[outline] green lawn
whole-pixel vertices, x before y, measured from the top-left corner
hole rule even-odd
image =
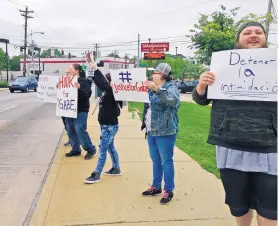
[[[196,104],[192,103],[188,103],[182,102],[179,111],[179,131],[176,144],[179,148],[200,164],[203,168],[217,176],[219,179],[219,173],[216,167],[215,147],[206,143],[209,127],[210,117],[210,113],[211,107],[207,106],[200,106]],[[143,104],[134,102],[128,102],[129,111],[137,111],[142,119]]]
[[[6,81],[0,81],[0,88],[7,88],[8,86],[8,82]]]

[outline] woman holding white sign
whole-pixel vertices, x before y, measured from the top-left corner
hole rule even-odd
[[[70,74],[73,76],[78,76],[78,83],[75,84],[75,86],[78,90],[78,104],[77,102],[78,109],[77,118],[65,118],[66,129],[68,133],[70,144],[71,142],[72,150],[68,153],[66,153],[66,157],[80,156],[81,154],[80,144],[82,145],[83,149],[87,152],[84,158],[88,160],[92,158],[96,152],[96,148],[93,144],[87,131],[87,123],[88,113],[90,108],[90,104],[89,100],[91,96],[92,92],[91,87],[91,82],[86,78],[85,73],[82,68],[80,64],[74,64],[70,66]]]
[[[173,191],[175,187],[174,178],[174,169],[173,154],[178,128],[178,111],[180,104],[179,92],[175,84],[171,83],[171,68],[169,64],[165,63],[159,63],[154,70],[152,74],[152,81],[147,81],[146,85],[149,89],[149,96],[150,104],[145,104],[144,108],[142,130],[146,127],[150,156],[153,163],[153,181],[151,187],[142,193],[142,196],[147,197],[153,197],[162,194],[162,180],[164,176],[164,183],[165,181],[164,189],[164,193],[162,198],[159,203],[163,205],[169,204],[172,201],[174,196]]]
[[[221,179],[226,193],[226,203],[230,208],[231,214],[236,217],[237,226],[251,226],[253,216],[251,209],[256,209],[258,216],[257,220],[259,226],[277,226],[277,102],[271,102],[215,99],[211,100],[207,98],[208,86],[213,84],[216,79],[221,76],[212,72],[205,72],[200,77],[199,84],[193,92],[193,98],[199,105],[208,105],[212,101],[211,119],[210,130],[208,138],[208,143],[216,145],[217,166],[220,170]],[[236,48],[241,49],[267,48],[266,36],[264,27],[260,23],[254,22],[249,22],[240,27],[237,37]]]

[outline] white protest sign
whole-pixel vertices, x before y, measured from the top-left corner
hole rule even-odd
[[[56,115],[58,116],[62,116],[70,118],[77,118],[77,109],[78,91],[74,84],[78,82],[77,77],[78,76],[61,76],[60,75],[58,83],[59,81],[57,92],[57,96]]]
[[[215,80],[214,84],[208,87],[208,98],[213,99],[247,100],[252,101],[268,101],[277,102],[277,92],[278,88],[277,81],[277,49],[273,48],[261,48],[259,49],[244,49],[238,50],[238,49],[213,53],[210,70],[215,73]]]
[[[90,53],[89,51],[86,55],[86,77],[90,77],[94,76],[94,72],[92,68],[89,67],[89,63],[93,62],[92,61],[91,51]]]
[[[56,86],[59,80],[59,76],[49,75],[40,75],[39,77],[37,93],[37,97],[41,102],[50,103],[57,103],[57,90]]]
[[[132,69],[128,69],[112,70],[110,71],[111,77],[111,83],[113,90],[115,98],[118,101],[124,101],[145,102],[149,102],[148,89],[144,84],[144,83],[147,79],[146,74],[146,69],[144,68],[134,68]]]

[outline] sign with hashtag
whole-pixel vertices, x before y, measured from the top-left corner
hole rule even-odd
[[[147,78],[146,73],[146,69],[144,68],[134,68],[130,69],[110,70],[111,78],[111,83],[114,93],[115,99],[118,101],[124,101],[145,102],[149,102],[148,90],[146,86],[144,85]]]

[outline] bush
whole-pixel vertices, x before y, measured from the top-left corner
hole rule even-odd
[[[7,81],[0,81],[0,88],[8,88],[8,84],[9,85]]]

